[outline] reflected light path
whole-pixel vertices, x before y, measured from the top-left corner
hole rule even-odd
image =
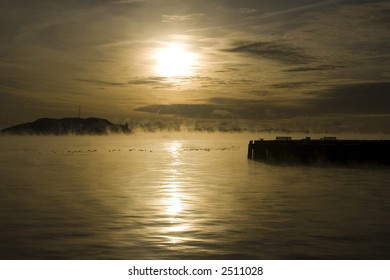
[[[175,216],[179,214],[182,210],[182,202],[180,198],[180,194],[179,194],[177,189],[177,185],[168,185],[167,188],[171,188],[172,190],[171,194],[170,192],[170,196],[167,200],[167,207],[166,212],[168,215]]]
[[[168,243],[177,245],[187,240],[184,236],[184,232],[188,231],[191,227],[185,217],[185,213],[188,209],[189,205],[185,205],[183,201],[183,195],[181,191],[183,187],[183,181],[181,168],[182,164],[180,150],[183,145],[179,142],[173,141],[167,149],[170,155],[171,161],[166,170],[166,183],[162,187],[165,194],[163,198],[161,204],[165,206],[164,218],[167,220],[166,226],[161,228],[162,233],[168,241]]]

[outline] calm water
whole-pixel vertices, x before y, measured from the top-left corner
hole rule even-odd
[[[146,136],[86,137],[0,137],[0,258],[5,259],[313,259],[390,259],[390,169],[386,167],[324,167],[274,166],[246,160],[248,137],[237,135],[169,136],[151,134]]]

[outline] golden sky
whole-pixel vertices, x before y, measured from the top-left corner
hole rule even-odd
[[[20,122],[32,121],[41,117],[69,117],[78,115],[78,104],[82,107],[83,117],[103,117],[115,122],[157,120],[164,122],[197,122],[205,126],[230,123],[241,127],[255,126],[271,128],[289,128],[307,130],[323,130],[390,133],[390,1],[340,1],[278,0],[270,1],[240,0],[194,0],[190,1],[174,0],[68,0],[28,0],[1,1],[0,88],[0,128]]]

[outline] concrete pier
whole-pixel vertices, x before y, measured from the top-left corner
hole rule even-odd
[[[262,161],[272,163],[289,163],[308,164],[321,163],[358,164],[362,163],[390,165],[390,140],[338,140],[334,137],[325,137],[321,139],[311,139],[308,137],[301,140],[293,140],[289,137],[277,137],[276,140],[251,140],[248,145],[248,159]]]

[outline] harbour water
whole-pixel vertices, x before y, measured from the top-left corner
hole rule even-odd
[[[125,136],[0,137],[0,259],[390,259],[390,168],[381,166],[326,167],[312,166],[287,166],[269,165],[247,159],[248,136],[239,134],[161,135],[149,134]]]

